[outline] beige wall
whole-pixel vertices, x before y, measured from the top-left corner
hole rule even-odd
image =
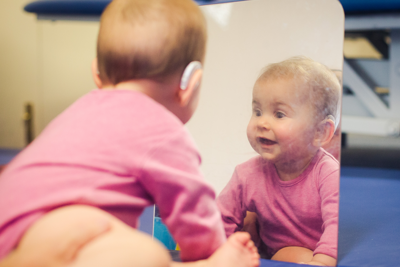
[[[37,33],[37,26],[35,22],[35,16],[27,14],[23,12],[23,7],[27,0],[2,0],[0,3],[0,31],[1,35],[0,44],[0,147],[17,148],[24,146],[23,123],[22,119],[23,111],[23,104],[28,101],[36,101],[37,79]]]
[[[37,21],[35,15],[24,12],[23,7],[31,1],[21,0],[5,0],[0,2],[0,30],[1,34],[0,49],[0,148],[21,148],[25,146],[24,129],[23,123],[24,103],[31,102],[34,106],[34,128],[36,135],[58,114],[79,97],[95,87],[91,79],[90,66],[92,60],[95,56],[95,44],[98,28],[98,22],[57,21]]]
[[[39,96],[38,103],[38,130],[41,131],[50,121],[78,98],[96,87],[92,80],[91,71],[91,63],[96,55],[96,41],[99,23],[98,22],[56,21],[57,22],[41,20],[37,22],[38,26],[39,58],[40,73],[39,88],[38,92]]]

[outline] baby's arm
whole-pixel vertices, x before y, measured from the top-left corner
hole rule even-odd
[[[339,172],[338,169],[331,172],[324,176],[320,181],[320,186],[319,191],[321,199],[321,208],[323,223],[323,232],[321,237],[314,252],[314,256],[310,264],[315,264],[320,263],[327,266],[335,266],[337,261],[336,259],[337,255],[338,222],[339,200],[338,196],[339,190]]]
[[[154,148],[143,161],[142,169],[139,179],[147,194],[153,198],[154,202],[159,208],[160,216],[179,245],[181,250],[181,257],[183,261],[192,261],[207,258],[223,244],[226,240],[222,222],[215,200],[215,193],[211,186],[205,181],[200,171],[200,157],[191,140],[188,136],[186,132],[179,132],[159,144],[155,144]]]
[[[217,198],[217,204],[219,209],[221,213],[224,226],[227,237],[228,237],[235,232],[242,230],[244,226],[244,222],[246,215],[246,208],[244,202],[245,188],[245,184],[240,178],[236,170],[235,171],[231,179],[222,191]],[[248,227],[255,218],[251,215],[246,222]]]

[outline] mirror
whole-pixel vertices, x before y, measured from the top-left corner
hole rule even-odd
[[[251,146],[246,135],[246,130],[252,115],[252,95],[253,87],[263,68],[272,63],[280,62],[294,56],[305,56],[323,64],[335,72],[340,80],[343,58],[344,14],[339,2],[332,0],[281,0],[277,1],[259,0],[201,6],[207,20],[209,37],[200,105],[194,116],[187,126],[194,137],[202,155],[202,169],[207,181],[211,183],[219,194],[230,180],[237,164],[241,164],[258,155]],[[340,153],[340,126],[331,141],[323,147],[338,160]],[[297,200],[305,205],[300,205],[306,216],[313,216],[314,210],[318,205],[312,205],[304,198]],[[309,228],[307,234],[315,235],[307,246],[313,251],[322,233]],[[276,238],[276,236],[265,235],[262,231],[269,231],[266,222],[260,226],[260,235],[268,244],[268,238]],[[270,258],[277,251],[267,247],[262,253],[266,258]],[[335,233],[328,238],[330,243],[337,247],[337,224]],[[338,189],[339,172],[335,172],[335,184]],[[297,230],[291,229],[288,233],[296,236]],[[336,247],[334,252],[330,251],[330,255],[336,257]],[[314,229],[323,226],[320,221]],[[300,246],[305,239],[293,245]],[[312,106],[316,103],[309,102],[306,106]],[[262,182],[251,187],[261,186]],[[302,212],[293,211],[299,216]],[[275,205],[283,205],[280,201]],[[333,213],[338,213],[337,207]],[[316,212],[321,216],[321,210]],[[260,207],[254,208],[259,211]]]

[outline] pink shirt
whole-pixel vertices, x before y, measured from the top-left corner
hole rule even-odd
[[[201,159],[192,139],[183,124],[163,106],[141,93],[125,90],[110,91],[102,90],[95,90],[81,98],[51,122],[38,138],[14,159],[0,176],[0,259],[10,252],[30,225],[47,212],[63,205],[82,204],[98,207],[110,213],[133,227],[137,227],[138,218],[145,207],[156,203],[159,207],[161,217],[180,246],[182,259],[186,261],[207,258],[226,240],[220,213],[217,208],[213,189],[204,181],[199,169]]]
[[[260,237],[267,247],[267,254],[270,258],[280,249],[287,246],[299,246],[308,248],[314,251],[314,254],[320,253],[337,258],[338,218],[339,165],[338,161],[330,154],[321,148],[303,173],[292,181],[281,181],[273,164],[263,161],[260,155],[244,163],[237,166],[231,180],[218,197],[217,202],[221,212],[227,236],[243,228],[243,221],[247,211],[257,212],[260,228]]]

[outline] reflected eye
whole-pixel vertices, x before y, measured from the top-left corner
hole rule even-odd
[[[257,116],[261,116],[261,111],[258,109],[253,109],[253,113]]]
[[[282,118],[286,116],[285,114],[281,112],[277,112],[276,115],[277,118]]]

